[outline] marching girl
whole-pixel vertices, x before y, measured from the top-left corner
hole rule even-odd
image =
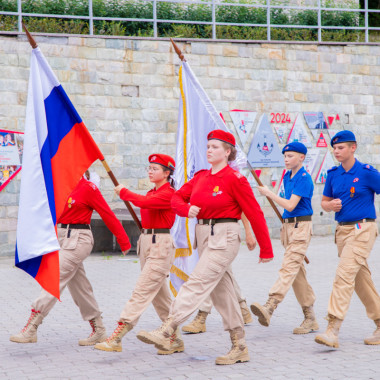
[[[63,212],[58,221],[58,238],[61,248],[59,252],[60,280],[60,292],[62,293],[67,286],[75,303],[79,308],[83,319],[89,322],[92,328],[92,332],[88,338],[79,340],[79,345],[84,346],[93,345],[106,339],[106,331],[102,321],[101,312],[94,296],[93,290],[84,270],[83,262],[91,253],[94,243],[90,223],[93,210],[97,211],[116,238],[125,255],[131,247],[130,241],[121,224],[106,202],[96,185],[90,181],[90,173],[86,170],[85,177],[81,179],[76,187],[69,196]],[[58,299],[42,289],[40,296],[32,304],[32,309],[30,317],[24,328],[17,334],[10,337],[11,341],[19,343],[37,343],[37,328],[56,303]]]
[[[138,242],[138,253],[140,257],[141,273],[131,297],[125,306],[121,314],[116,328],[113,333],[105,342],[97,344],[94,348],[105,351],[123,351],[121,342],[124,335],[136,325],[140,317],[152,302],[158,315],[163,322],[167,319],[172,300],[167,282],[167,278],[175,257],[175,249],[170,232],[175,220],[175,214],[171,207],[171,200],[175,191],[169,182],[170,176],[173,172],[175,167],[175,162],[170,156],[162,154],[154,154],[149,157],[149,180],[156,186],[144,196],[137,194],[120,185],[115,188],[115,192],[124,200],[130,201],[136,206],[141,208],[141,219],[143,230]],[[163,354],[184,351],[183,342],[178,331],[171,347],[171,352],[158,352]]]
[[[208,134],[207,159],[212,169],[200,171],[173,196],[172,205],[177,214],[182,217],[197,218],[194,247],[197,247],[200,258],[188,281],[183,284],[176,298],[172,303],[169,315],[160,328],[150,332],[141,331],[136,336],[145,343],[154,344],[157,348],[171,353],[177,327],[186,320],[211,295],[212,302],[222,317],[225,330],[229,331],[232,343],[232,348],[229,353],[216,359],[216,364],[230,364],[249,361],[248,349],[245,340],[244,324],[238,301],[235,295],[230,266],[238,252],[240,244],[240,227],[238,221],[243,211],[250,222],[260,247],[260,262],[272,261],[273,254],[267,226],[262,211],[254,197],[252,190],[246,178],[228,165],[228,161],[233,161],[236,156],[235,139],[232,134],[221,130],[214,130]]]

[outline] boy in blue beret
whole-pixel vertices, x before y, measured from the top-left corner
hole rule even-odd
[[[321,206],[327,212],[335,211],[335,218],[338,223],[336,228],[335,239],[338,251],[339,262],[328,307],[328,326],[326,332],[316,336],[315,342],[335,348],[339,347],[338,336],[339,330],[348,309],[354,290],[366,308],[367,316],[374,321],[377,327],[373,335],[364,340],[364,344],[375,345],[380,344],[380,298],[373,283],[367,261],[378,233],[374,203],[375,193],[380,194],[380,173],[370,165],[359,162],[354,156],[357,146],[355,135],[350,131],[345,130],[337,133],[331,140],[335,158],[342,164],[329,169],[327,176]]]
[[[278,279],[269,291],[269,298],[264,306],[254,302],[251,306],[252,312],[258,317],[259,323],[265,326],[269,326],[271,317],[278,304],[282,301],[290,288],[292,286],[297,299],[302,308],[304,315],[304,319],[300,326],[293,330],[293,334],[307,334],[319,329],[313,308],[315,297],[313,290],[306,278],[306,271],[304,265],[304,259],[312,234],[312,216],[313,212],[311,202],[314,187],[312,178],[302,166],[307,152],[306,146],[299,142],[293,142],[286,145],[282,150],[285,160],[285,165],[288,170],[284,176],[285,199],[280,197],[264,186],[258,188],[260,194],[270,198],[284,208],[283,223],[281,230],[281,242],[286,250],[284,256]]]

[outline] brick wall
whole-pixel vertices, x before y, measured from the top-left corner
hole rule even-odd
[[[259,117],[265,112],[268,116],[273,112],[289,113],[293,121],[297,113],[307,111],[322,111],[327,115],[338,114],[342,117],[339,127],[349,129],[357,133],[359,144],[357,158],[380,168],[380,46],[348,45],[252,44],[201,42],[179,43],[184,50],[187,60],[219,112],[223,112],[230,129],[235,130],[227,111],[233,109],[245,109],[259,112],[258,117],[244,150],[248,151]],[[179,60],[168,41],[66,37],[37,37],[37,42],[105,156],[119,181],[142,193],[150,187],[145,169],[148,155],[153,152],[164,152],[174,156],[179,92],[178,79]],[[23,37],[2,37],[0,39],[0,129],[23,131],[30,59],[30,47]],[[14,251],[20,173],[16,180],[0,193],[0,255],[11,255]],[[313,203],[315,212],[314,229],[315,234],[330,234],[334,231],[333,215],[321,213],[320,202],[323,185],[316,185]],[[101,190],[113,208],[124,207],[113,194],[113,186],[99,163],[95,167],[101,178]],[[278,236],[279,223],[266,200],[258,196],[267,217],[272,236]],[[273,169],[264,169],[261,178],[268,185]]]

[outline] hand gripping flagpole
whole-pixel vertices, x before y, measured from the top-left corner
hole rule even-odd
[[[170,40],[172,44],[175,51],[182,62],[186,62],[186,60],[182,52],[178,46],[176,44],[172,38],[170,38]],[[281,223],[283,223],[283,219],[280,212],[274,203],[273,200],[268,197],[266,197],[279,219]],[[247,162],[249,167],[250,171],[254,177],[259,186],[264,186],[263,184],[252,167],[249,162]],[[305,256],[304,258],[306,263],[309,264],[309,259]]]
[[[141,223],[131,205],[128,201],[124,201],[124,202],[130,213],[135,223],[141,232],[142,228],[142,227]],[[101,162],[106,171],[114,185],[118,187],[119,183],[114,175],[107,162],[104,158]],[[25,31],[28,40],[30,44],[33,49],[37,48],[38,46],[36,42],[28,30],[26,26],[22,20],[22,25]]]

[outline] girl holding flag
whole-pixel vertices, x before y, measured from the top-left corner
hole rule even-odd
[[[228,165],[228,161],[233,161],[236,156],[235,139],[232,134],[221,130],[214,130],[208,134],[207,159],[212,169],[198,171],[193,178],[174,194],[171,205],[179,216],[199,219],[196,226],[194,247],[197,247],[200,258],[188,281],[183,284],[171,307],[169,316],[159,328],[153,331],[140,331],[136,336],[141,340],[169,353],[173,352],[172,348],[178,326],[182,323],[211,295],[212,302],[222,317],[225,330],[229,331],[232,343],[232,348],[229,353],[216,359],[216,364],[232,364],[249,361],[248,349],[245,340],[244,324],[238,301],[234,291],[230,266],[238,252],[240,244],[240,227],[238,223],[243,211],[250,222],[261,249],[259,262],[267,262],[272,260],[273,252],[265,219],[246,178]]]
[[[97,211],[116,238],[124,255],[128,252],[131,247],[130,241],[121,224],[104,199],[101,193],[93,181],[98,182],[92,178],[95,174],[86,171],[85,176],[81,179],[68,198],[63,212],[58,221],[58,238],[61,248],[59,252],[60,276],[60,294],[67,286],[75,303],[79,308],[83,319],[89,322],[92,328],[92,332],[88,338],[79,340],[79,345],[84,346],[93,345],[106,339],[106,331],[102,321],[101,312],[94,296],[93,290],[84,270],[83,262],[91,253],[94,243],[90,223],[93,210]],[[24,328],[17,334],[10,337],[11,342],[22,343],[37,343],[37,329],[47,315],[57,302],[57,298],[43,289],[40,295],[32,304],[32,309],[30,317]]]
[[[128,200],[141,209],[141,221],[143,229],[137,245],[137,252],[140,257],[141,273],[131,297],[125,306],[121,314],[116,328],[113,333],[105,342],[97,344],[95,348],[99,350],[121,352],[122,348],[121,342],[126,333],[133,329],[142,314],[152,302],[158,315],[162,321],[167,319],[172,300],[167,282],[167,278],[175,258],[175,247],[170,232],[175,220],[175,214],[171,207],[171,200],[175,191],[170,182],[170,177],[175,168],[175,162],[172,157],[162,154],[154,154],[149,157],[149,167],[148,171],[150,182],[155,183],[155,188],[151,190],[144,196],[133,192],[120,185],[115,188],[115,192],[124,200]],[[179,331],[173,333],[173,342],[170,352],[157,352],[161,354],[166,354],[184,351],[183,342]]]

